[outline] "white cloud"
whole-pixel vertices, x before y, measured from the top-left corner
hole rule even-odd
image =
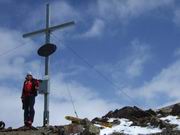
[[[131,42],[132,46],[132,52],[130,52],[130,55],[128,59],[127,57],[127,66],[126,71],[127,75],[129,75],[131,77],[137,77],[141,75],[143,71],[144,67],[144,65],[150,57],[150,49],[148,45],[143,43],[140,43],[139,40],[134,40]]]
[[[97,37],[102,35],[105,27],[105,25],[103,21],[99,19],[96,19],[90,29],[81,35],[81,37]]]
[[[137,17],[149,11],[151,11],[160,7],[168,5],[173,4],[174,1],[172,0],[149,0],[151,1],[143,0],[110,0],[112,1],[106,0],[99,0],[98,3],[98,8],[100,16],[104,18],[105,19],[116,19],[117,21],[117,18],[121,20],[122,22],[132,18],[135,17]]]
[[[172,4],[175,0],[153,0],[149,1],[145,0],[110,0],[112,1],[106,0],[98,0],[97,5],[93,4],[88,7],[87,11],[83,12],[82,12],[69,3],[65,1],[56,1],[51,4],[51,12],[52,25],[66,21],[74,20],[77,24],[77,29],[80,23],[81,26],[89,26],[89,24],[87,20],[92,18],[96,18],[90,28],[86,29],[88,31],[86,31],[81,34],[74,34],[77,36],[69,36],[70,37],[97,37],[102,35],[104,34],[106,29],[113,26],[112,23],[113,21],[113,24],[119,22],[127,22],[128,20],[141,15],[158,8],[164,6]],[[41,6],[40,8],[36,9],[33,10],[33,12],[27,20],[26,22],[25,20],[25,25],[32,29],[33,28],[34,29],[45,27],[45,6]],[[58,35],[62,41],[64,36],[68,36],[68,34],[62,29],[59,33],[58,31]],[[109,25],[107,27],[105,30],[105,25]],[[63,35],[61,34],[63,31]]]
[[[52,26],[71,21],[76,21],[74,22],[81,20],[81,17],[77,9],[74,9],[72,5],[71,5],[65,1],[55,1],[50,4],[50,25]],[[28,15],[29,15],[24,22],[23,26],[29,30],[32,31],[33,29],[35,30],[45,28],[46,24],[46,5],[42,5],[44,6],[38,6],[38,8],[34,8],[32,11],[32,8],[30,9],[31,11]],[[62,33],[64,30],[65,29],[61,29],[60,32]],[[65,28],[66,32],[67,30],[69,28]],[[60,33],[57,30],[58,34]],[[63,36],[62,34],[61,36]]]
[[[120,59],[116,62],[112,64],[108,63],[100,64],[102,65],[98,65],[95,67],[101,71],[104,71],[107,76],[111,76],[111,80],[112,78],[114,82],[116,82],[121,85],[124,85],[131,80],[133,80],[133,79],[141,76],[143,72],[147,62],[151,59],[152,56],[151,55],[150,46],[147,44],[138,40],[139,39],[134,39],[136,40],[131,41],[127,51],[128,53],[122,58],[118,58]]]
[[[34,50],[33,42],[30,40],[23,40],[22,35],[22,33],[18,31],[11,30],[3,28],[0,28],[0,38],[2,46],[1,44],[0,49],[2,53],[3,51],[3,53],[9,50],[11,50],[11,49],[21,45],[28,45],[24,48],[27,49],[29,49],[29,52],[26,52],[26,50],[23,51],[19,49],[19,53],[15,53],[16,56],[23,56],[21,55],[25,56],[29,55],[32,50],[33,48]],[[31,44],[32,44],[32,46],[28,46]],[[6,58],[8,57],[7,55]]]
[[[5,29],[0,28],[0,36],[1,44],[0,48],[1,52],[0,65],[1,63],[0,70],[0,74],[1,74],[0,78],[1,80],[4,79],[12,78],[12,76],[16,76],[16,78],[18,78],[24,74],[25,70],[27,70],[32,67],[31,66],[30,64],[33,63],[28,59],[34,50],[34,54],[36,54],[35,48],[39,46],[35,46],[34,42],[30,40],[25,40],[22,38],[22,34],[21,32]]]
[[[55,25],[69,21],[75,21],[76,25],[73,27],[77,29],[80,26],[78,25],[85,26],[90,25],[88,24],[86,19],[87,15],[84,15],[88,13],[86,12],[82,12],[77,9],[74,8],[72,4],[71,6],[68,2],[64,1],[58,2],[60,1],[56,1],[52,3],[51,4],[50,8],[51,18],[51,25]],[[94,37],[101,36],[103,33],[105,25],[104,21],[98,18],[96,18],[91,26],[81,34],[77,34],[76,32],[75,36],[69,36],[69,34],[64,31],[68,31],[68,28],[62,29],[60,31],[56,31],[56,33],[61,40],[62,42],[64,38],[64,37],[68,36],[69,37],[76,37],[74,38],[84,37],[88,38],[89,37]],[[39,27],[38,29],[45,27],[45,6],[41,7],[42,8],[34,9],[33,12],[27,20],[26,22],[25,20],[25,25],[29,27],[30,28],[37,29],[37,27]],[[73,30],[72,28],[69,30]],[[44,18],[43,16],[44,14]]]
[[[134,99],[138,98],[139,99],[144,99],[144,103],[146,101],[150,105],[154,104],[156,107],[158,104],[158,100],[161,100],[161,95],[165,95],[166,97],[166,101],[164,101],[164,104],[167,104],[167,101],[170,102],[174,102],[179,100],[180,95],[179,91],[180,85],[180,68],[179,70],[180,64],[180,60],[177,60],[177,61],[173,63],[166,68],[162,69],[160,73],[153,77],[151,81],[147,82],[145,82],[142,86],[134,88],[129,87],[124,88],[124,92],[125,91],[130,94],[131,92],[131,96],[135,98]],[[158,99],[157,98],[158,96]]]
[[[73,21],[81,20],[81,17],[77,9],[74,9],[74,7],[68,3],[64,1],[57,1],[53,3],[52,3],[51,7],[52,6],[51,10],[52,14],[52,18],[53,22],[59,22],[66,21],[70,21],[75,20]]]

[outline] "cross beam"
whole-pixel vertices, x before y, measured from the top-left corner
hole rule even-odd
[[[72,21],[58,25],[50,27],[47,29],[43,29],[28,33],[24,34],[23,37],[26,38],[26,37],[33,36],[39,34],[46,33],[48,31],[52,32],[59,29],[63,28],[68,27],[75,24],[74,21]]]
[[[23,35],[24,38],[34,36],[38,34],[42,34],[45,33],[45,42],[46,44],[50,43],[50,35],[52,31],[53,33],[53,31],[67,27],[68,27],[75,24],[74,21],[67,22],[59,25],[53,26],[50,27],[50,17],[49,8],[49,4],[47,4],[46,7],[46,27],[45,29],[41,29],[33,32],[27,33]],[[49,78],[47,82],[47,90],[45,91],[48,91],[44,93],[44,109],[43,122],[43,126],[48,126],[49,124],[49,102],[50,86],[50,78],[48,77]],[[49,74],[49,56],[45,57],[45,76],[48,76]]]

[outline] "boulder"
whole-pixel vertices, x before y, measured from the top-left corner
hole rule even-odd
[[[175,104],[172,109],[171,114],[172,115],[176,116],[180,116],[180,104]]]

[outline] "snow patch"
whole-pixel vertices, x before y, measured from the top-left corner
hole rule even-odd
[[[158,128],[154,128],[150,126],[148,127],[132,126],[130,126],[133,122],[123,118],[124,119],[116,119],[116,120],[119,120],[120,122],[120,124],[111,128],[106,128],[101,130],[100,135],[108,135],[113,133],[114,132],[122,133],[131,135],[146,134],[158,133],[162,132],[162,130]],[[110,122],[114,121],[115,119],[114,119],[110,119],[109,122]]]
[[[169,115],[170,116],[160,118],[161,120],[166,121],[171,124],[176,124],[177,126],[178,124],[177,129],[180,130],[180,118],[177,117],[179,116],[175,116]]]

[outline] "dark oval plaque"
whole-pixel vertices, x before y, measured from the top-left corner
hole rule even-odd
[[[43,57],[47,57],[54,53],[55,52],[57,48],[56,45],[49,43],[46,44],[42,46],[38,49],[38,55],[39,55]]]

